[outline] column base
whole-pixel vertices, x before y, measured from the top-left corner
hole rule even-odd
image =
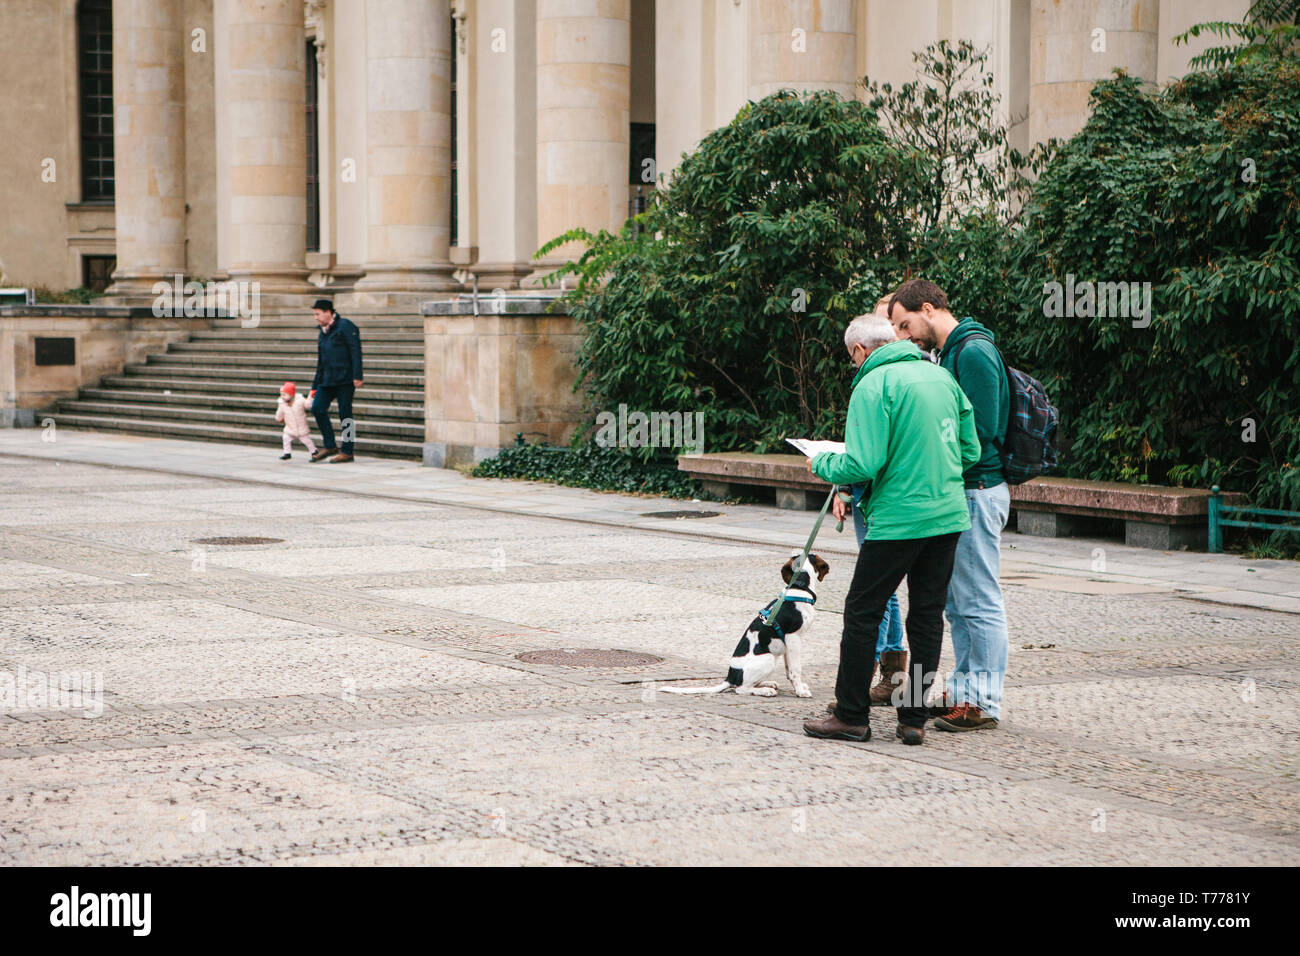
[[[410,268],[379,265],[366,266],[364,275],[354,283],[350,292],[338,298],[354,311],[385,311],[407,313],[418,313],[420,304],[436,294],[463,290],[464,286],[452,277],[452,265],[447,264],[430,267]]]
[[[320,289],[307,281],[309,272],[305,266],[293,267],[252,265],[247,267],[233,267],[228,270],[229,282],[258,283],[259,294],[308,296],[319,293]]]
[[[534,264],[525,262],[505,262],[501,263],[481,263],[470,267],[469,271],[477,277],[480,296],[490,295],[497,289],[508,291],[523,288],[523,283],[534,271]]]
[[[156,283],[166,282],[169,296],[179,273],[184,283],[186,277],[180,269],[171,272],[129,273],[113,273],[111,285],[105,291],[105,296],[100,302],[105,305],[116,306],[149,306],[157,299],[159,294],[154,288]]]
[[[533,271],[520,282],[520,288],[528,290],[565,291],[575,288],[578,280],[576,276],[566,276],[562,279],[557,281],[546,281],[557,269],[566,264],[566,260],[542,260],[534,265]]]
[[[424,267],[407,267],[382,265],[365,265],[365,275],[353,285],[354,292],[372,294],[395,293],[431,293],[460,290],[464,287],[453,276],[453,266],[446,264]]]

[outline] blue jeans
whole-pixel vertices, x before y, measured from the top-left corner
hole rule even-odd
[[[948,682],[947,692],[956,702],[974,704],[988,717],[999,718],[1008,656],[1009,639],[1003,597],[999,582],[1000,564],[1000,536],[1009,515],[1009,487],[1003,483],[991,488],[965,490],[972,528],[959,537],[947,598],[946,615],[949,623],[955,657],[954,671]]]
[[[877,657],[887,651],[903,651],[903,623],[898,599],[896,593],[889,598],[879,629],[876,650]],[[866,537],[867,527],[859,504],[865,490],[864,485],[856,484],[851,486],[854,500],[853,519],[857,543],[860,549]]]

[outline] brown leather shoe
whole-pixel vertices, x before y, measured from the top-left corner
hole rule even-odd
[[[881,679],[868,691],[872,705],[888,705],[892,703],[893,694],[901,692],[907,675],[908,657],[906,651],[887,651],[880,655],[879,671]]]
[[[924,741],[924,729],[906,725],[899,723],[896,729],[896,736],[906,745],[921,745]]]
[[[329,459],[329,463],[345,463],[354,461],[353,455],[344,453],[339,453]]]
[[[328,457],[339,453],[339,449],[335,447],[330,449],[321,448],[311,455],[310,462],[318,462]]]
[[[859,742],[870,740],[871,733],[869,725],[857,726],[848,725],[832,714],[826,718],[818,720],[811,720],[804,722],[803,727],[805,734],[812,737],[823,739],[842,739]]]

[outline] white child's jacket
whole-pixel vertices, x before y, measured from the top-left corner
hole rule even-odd
[[[279,398],[277,405],[276,422],[283,422],[285,426],[284,432],[292,437],[299,438],[309,435],[309,428],[307,416],[307,404],[302,394],[295,394],[293,402],[287,402],[282,394]]]

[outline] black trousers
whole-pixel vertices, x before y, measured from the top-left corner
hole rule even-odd
[[[336,448],[333,428],[329,416],[329,405],[337,398],[340,423],[344,438],[340,450],[344,454],[353,454],[354,447],[353,443],[355,429],[352,406],[355,387],[350,383],[343,385],[318,387],[312,408],[322,439],[321,449]]]
[[[861,546],[845,606],[836,689],[836,716],[848,725],[867,725],[870,705],[869,692],[879,627],[888,601],[905,577],[908,583],[909,606],[906,621],[906,636],[911,659],[906,691],[898,709],[898,723],[922,728],[926,718],[924,701],[938,669],[943,635],[943,613],[954,561],[955,549],[960,533],[953,533],[918,539],[865,541]]]

